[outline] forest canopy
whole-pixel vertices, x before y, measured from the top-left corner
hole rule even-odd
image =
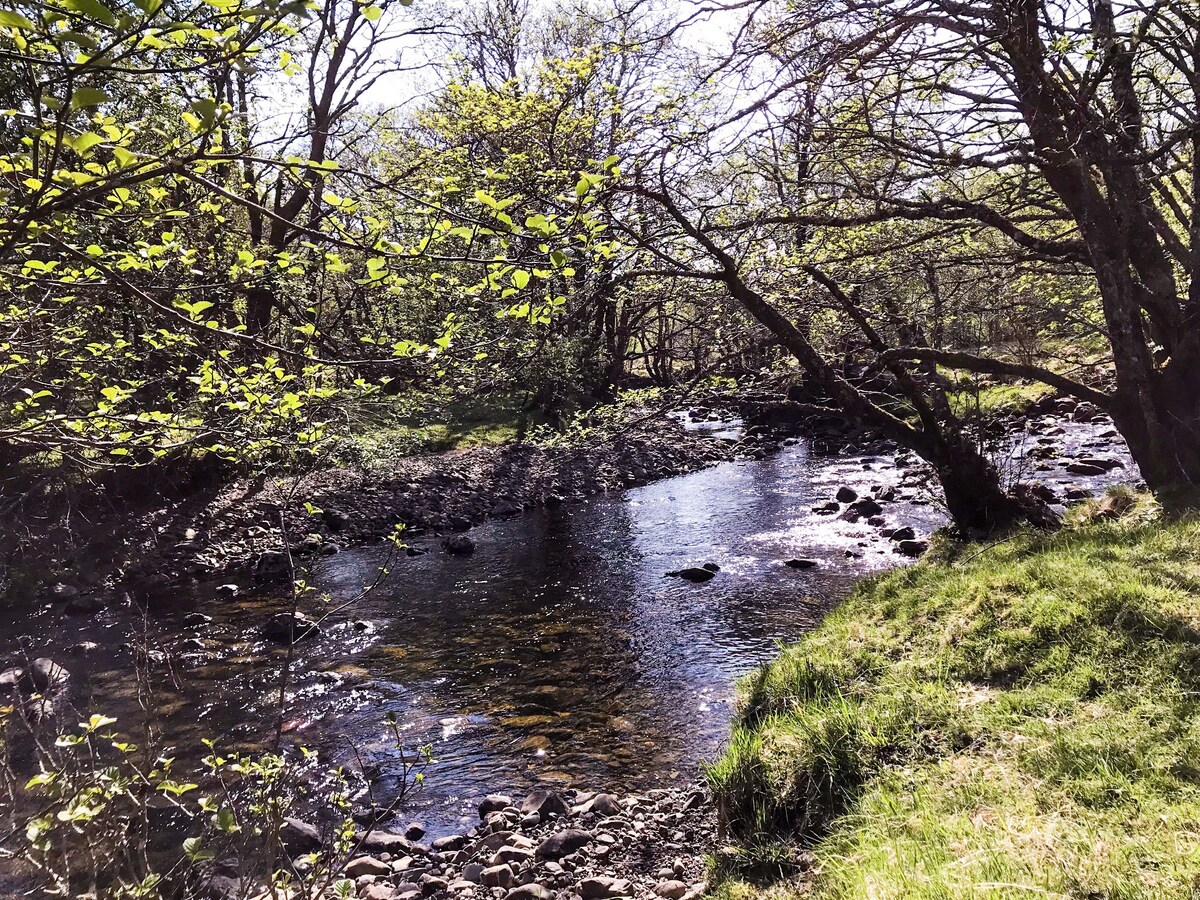
[[[0,9],[0,292],[0,453],[7,466],[56,465],[83,472],[204,452],[238,460],[294,455],[354,429],[367,408],[401,416],[407,405],[510,393],[560,426],[577,410],[619,398],[627,389],[775,373],[804,382],[814,403],[877,428],[933,464],[957,524],[986,530],[1040,513],[996,471],[955,392],[962,377],[1034,380],[1110,413],[1152,490],[1185,505],[1200,479],[1200,228],[1194,199],[1200,139],[1196,100],[1199,22],[1191,3],[896,0],[888,3],[589,0],[554,6],[525,0],[257,2],[253,0],[44,0]]]

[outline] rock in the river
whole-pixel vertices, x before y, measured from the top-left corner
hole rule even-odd
[[[918,557],[924,554],[928,549],[928,542],[923,540],[902,540],[896,545],[899,552],[906,556],[913,557]]]
[[[35,689],[44,694],[50,694],[57,693],[65,689],[71,677],[70,672],[50,658],[42,657],[34,660],[29,675],[29,679]]]
[[[853,503],[858,499],[858,495],[856,491],[847,486],[841,486],[835,494],[835,499],[841,503]]]
[[[322,514],[326,526],[330,532],[338,533],[344,531],[351,523],[351,517],[345,512],[338,509],[326,509]]]
[[[819,565],[819,561],[813,559],[803,558],[795,558],[785,561],[784,565],[791,568],[800,570],[814,568]]]
[[[569,829],[549,836],[540,843],[536,850],[536,858],[556,861],[579,850],[591,842],[593,835],[589,832],[578,829]]]
[[[525,815],[537,813],[543,822],[552,815],[565,816],[569,814],[569,807],[559,795],[552,791],[545,788],[536,788],[524,800],[520,808],[521,813]]]
[[[261,629],[261,634],[265,639],[278,643],[292,643],[315,636],[320,632],[319,625],[312,619],[302,613],[285,612],[273,616],[264,623]]]
[[[104,603],[98,596],[92,595],[82,595],[73,598],[67,602],[64,608],[65,613],[69,615],[92,615],[101,611],[104,607]]]
[[[479,815],[481,820],[486,819],[489,814],[500,811],[513,805],[513,799],[506,795],[494,794],[486,796],[480,803],[478,809]]]
[[[468,555],[474,552],[476,548],[473,540],[466,535],[459,534],[449,536],[443,540],[442,545],[445,551],[453,555]]]
[[[259,555],[255,563],[254,574],[255,581],[261,583],[271,583],[285,580],[292,577],[292,565],[289,555],[282,551],[268,551]]]
[[[869,498],[863,498],[851,504],[850,509],[860,516],[867,517],[876,515],[882,512],[882,506],[877,502]]]
[[[80,593],[79,589],[71,585],[59,582],[53,585],[49,588],[48,593],[53,600],[59,602],[65,602],[77,597]]]
[[[1079,461],[1067,463],[1064,468],[1070,473],[1087,476],[1094,476],[1104,474],[1107,470],[1100,466],[1085,462]]]
[[[689,567],[684,569],[668,572],[668,576],[679,577],[690,582],[697,583],[703,583],[713,578],[715,573],[708,569],[700,567]]]
[[[522,506],[518,503],[505,499],[501,499],[493,505],[490,511],[490,516],[495,517],[506,517],[516,515],[522,511]]]
[[[711,572],[715,573],[720,571],[720,567],[718,564],[711,562],[706,562],[700,567]]]
[[[280,830],[280,839],[285,849],[293,856],[314,852],[320,849],[322,843],[318,829],[314,825],[295,818],[286,818]]]
[[[405,838],[411,841],[418,841],[425,836],[426,830],[424,826],[419,823],[413,822],[406,827],[404,834]]]
[[[915,537],[915,532],[913,528],[909,526],[905,526],[896,529],[889,535],[890,539],[897,542],[908,540],[913,540]]]

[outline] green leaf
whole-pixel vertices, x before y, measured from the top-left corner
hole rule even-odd
[[[377,6],[365,6],[362,11],[364,16],[368,21],[373,22],[378,21],[382,15],[382,9]]]
[[[88,18],[111,26],[116,24],[117,20],[115,13],[99,0],[62,0],[63,6]]]
[[[97,145],[103,143],[104,140],[102,136],[94,132],[85,132],[73,138],[68,139],[67,142],[76,152],[82,155],[86,154]]]
[[[206,128],[211,127],[215,120],[217,108],[217,103],[215,99],[211,98],[202,98],[190,104],[191,108]]]
[[[111,98],[104,90],[92,87],[79,87],[72,93],[70,104],[72,109],[80,109],[108,102]]]
[[[12,11],[4,10],[0,10],[0,27],[13,28],[24,30],[32,30],[34,26],[32,22],[24,16]]]
[[[519,289],[523,289],[528,285],[531,276],[529,271],[522,270],[515,270],[511,276],[513,284]]]

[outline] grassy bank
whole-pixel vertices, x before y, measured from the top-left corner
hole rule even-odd
[[[1200,523],[1096,523],[1053,535],[1023,534],[999,546],[966,548],[954,560],[925,563],[865,583],[822,627],[747,683],[745,709],[727,754],[710,770],[719,805],[743,845],[742,861],[770,859],[798,846],[813,850],[816,871],[803,886],[818,898],[1195,898],[1200,892]],[[718,890],[731,898],[759,893],[762,889],[730,877]],[[799,889],[775,884],[773,894]]]

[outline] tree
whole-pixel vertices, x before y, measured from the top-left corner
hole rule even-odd
[[[351,314],[436,289],[443,271],[455,267],[455,291],[516,295],[515,257],[565,273],[560,242],[587,259],[596,231],[587,210],[605,175],[596,171],[559,216],[512,220],[503,195],[479,191],[471,212],[454,210],[454,186],[414,180],[402,161],[380,159],[365,120],[352,115],[366,85],[394,65],[376,65],[383,7],[330,3],[310,13],[306,5],[157,2],[114,10],[94,0],[59,0],[5,12],[0,21],[0,48],[16,70],[13,132],[0,155],[0,290],[3,294],[0,393],[5,405],[0,442],[9,463],[40,452],[84,467],[142,462],[194,447],[239,457],[314,447],[325,435],[329,417],[346,414],[346,400],[377,391],[379,368],[436,371],[459,332],[458,322],[444,318],[435,332],[414,336],[405,321]],[[271,133],[248,100],[256,82],[304,78],[309,103],[302,135]],[[309,66],[292,64],[296,46],[309,47]]]
[[[1049,368],[986,355],[900,344],[885,353],[888,363],[917,360],[980,372],[1036,378],[1110,411],[1150,487],[1165,499],[1193,493],[1200,480],[1200,223],[1194,201],[1200,136],[1197,100],[1200,22],[1191,3],[989,1],[967,4],[922,0],[918,2],[792,4],[764,31],[754,55],[799,43],[815,54],[817,41],[827,41],[823,68],[860,98],[837,125],[870,154],[891,162],[889,181],[856,180],[838,210],[786,212],[776,218],[797,225],[853,227],[874,221],[970,222],[972,234],[987,230],[1005,238],[1015,258],[1086,268],[1090,273],[1116,383],[1103,391]],[[799,83],[783,72],[755,105],[764,110]]]

